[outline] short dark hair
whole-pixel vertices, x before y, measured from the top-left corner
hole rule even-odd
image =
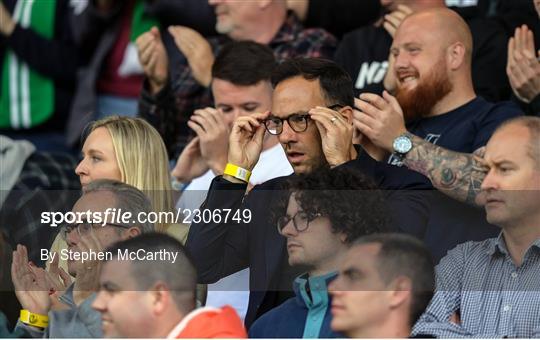
[[[212,69],[212,77],[227,81],[238,86],[249,86],[254,85],[262,81],[270,81],[272,73],[276,65],[276,61],[272,50],[267,46],[251,41],[234,41],[226,44],[220,51],[216,57]]]
[[[295,193],[295,198],[301,209],[308,216],[319,214],[329,219],[333,233],[343,233],[346,237],[345,241],[348,245],[360,237],[368,234],[389,231],[387,218],[386,203],[380,191],[372,180],[357,170],[345,167],[338,167],[331,169],[327,167],[321,167],[308,174],[302,174],[291,177],[284,185],[284,197],[282,205],[278,207],[273,215],[275,222],[285,210],[291,193]]]
[[[172,252],[176,252],[178,255],[175,262],[158,260],[151,261],[147,260],[130,260],[130,271],[133,278],[136,281],[137,289],[144,290],[148,290],[158,281],[162,282],[168,286],[170,290],[178,309],[184,312],[189,312],[195,308],[195,294],[197,278],[196,270],[190,257],[187,252],[186,248],[176,239],[166,234],[162,233],[153,232],[144,234],[125,240],[115,243],[106,250],[112,253],[114,259],[118,259],[118,252],[136,252],[143,248],[146,252],[158,252],[162,250]]]
[[[377,256],[378,260],[377,266],[379,274],[384,282],[388,284],[398,277],[403,276],[409,278],[412,283],[412,301],[410,311],[410,326],[412,327],[424,312],[433,296],[435,285],[435,278],[434,263],[431,254],[425,245],[418,239],[410,235],[398,233],[383,233],[365,236],[360,238],[353,243],[353,247],[370,243],[380,244],[381,248]]]
[[[285,61],[276,67],[272,76],[272,84],[275,88],[281,82],[294,77],[300,76],[307,80],[319,80],[321,89],[324,96],[327,101],[327,105],[339,104],[345,106],[354,106],[354,96],[352,80],[346,71],[333,61],[320,58],[293,58]]]

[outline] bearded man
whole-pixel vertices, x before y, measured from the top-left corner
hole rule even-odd
[[[448,250],[465,241],[482,240],[496,235],[497,229],[486,222],[483,212],[479,209],[469,207],[465,203],[475,204],[476,194],[479,190],[481,181],[470,174],[481,173],[481,163],[478,157],[497,126],[504,121],[522,114],[517,107],[509,103],[490,103],[475,94],[471,73],[472,47],[472,37],[468,26],[460,16],[449,9],[439,8],[414,13],[406,18],[398,28],[391,49],[394,59],[393,70],[397,82],[396,98],[385,92],[382,97],[372,94],[362,94],[355,104],[358,110],[354,114],[354,124],[363,137],[362,143],[366,151],[374,158],[394,166],[405,166],[424,175],[438,191],[430,193],[431,210],[425,240],[436,261],[445,255]],[[400,175],[396,180],[409,181],[413,179]],[[361,157],[367,162],[374,161],[364,153]]]

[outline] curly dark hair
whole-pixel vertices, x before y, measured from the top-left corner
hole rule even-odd
[[[381,192],[373,181],[358,170],[346,167],[339,167],[332,169],[325,167],[321,167],[310,173],[291,177],[282,188],[284,198],[272,214],[272,223],[277,223],[278,218],[282,216],[286,210],[289,196],[293,193],[300,208],[308,216],[315,216],[319,214],[330,219],[333,233],[343,233],[346,237],[345,241],[348,245],[363,235],[390,231],[386,203]]]

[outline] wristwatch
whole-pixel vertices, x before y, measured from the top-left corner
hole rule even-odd
[[[406,132],[394,139],[393,144],[393,153],[399,160],[403,160],[408,152],[412,149],[413,145],[412,140],[410,134]]]

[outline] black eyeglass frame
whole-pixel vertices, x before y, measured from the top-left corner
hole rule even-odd
[[[298,227],[299,222],[296,221],[296,217],[300,214],[305,214],[305,212],[303,211],[297,211],[292,217],[286,216],[288,215],[283,216],[278,219],[277,224],[278,233],[283,236],[283,230],[288,223],[292,220],[294,229],[298,233],[303,232],[309,228],[309,223],[313,221],[317,218],[322,216],[323,215],[319,213],[315,213],[317,214],[311,216],[307,216],[305,219],[306,223],[305,222],[305,227],[301,228]]]
[[[267,132],[272,135],[280,135],[283,131],[284,120],[285,122],[286,120],[288,124],[292,130],[298,133],[305,132],[309,124],[310,116],[308,113],[294,113],[285,118],[281,118],[273,116],[264,120],[263,123]],[[292,117],[304,119],[304,128],[300,129],[295,128],[291,125],[290,120]],[[268,127],[268,123],[274,120],[280,120],[280,124],[275,126],[279,126],[279,128],[276,128],[277,133],[272,133],[270,128]],[[327,107],[332,110],[337,110],[335,109],[345,107],[341,104],[334,104]]]

